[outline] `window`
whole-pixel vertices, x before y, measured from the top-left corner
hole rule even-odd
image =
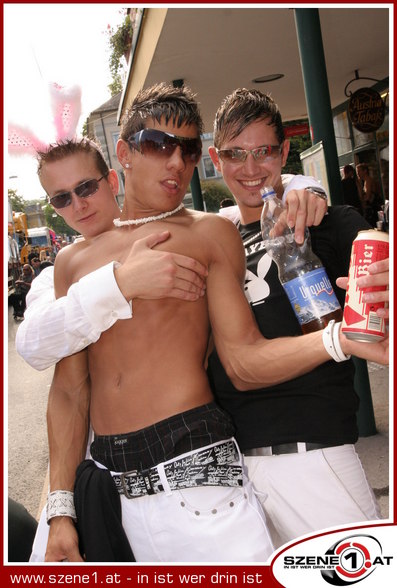
[[[363,133],[359,131],[355,128],[353,126],[353,132],[354,142],[355,148],[359,147],[363,145],[367,145],[375,140],[375,134],[373,133]]]
[[[217,173],[210,157],[205,155],[202,159],[205,178],[207,179],[209,178],[213,178],[217,177]]]
[[[124,194],[125,192],[124,172],[122,169],[121,171],[117,171],[117,173],[119,181],[119,189],[118,194]]]
[[[120,132],[115,132],[113,133],[112,134],[112,139],[113,143],[114,153],[116,153],[116,148],[117,142],[119,138],[120,134]]]
[[[340,156],[345,153],[351,152],[352,149],[349,126],[347,116],[347,112],[345,111],[333,117],[333,122],[336,142],[337,150],[338,155]]]

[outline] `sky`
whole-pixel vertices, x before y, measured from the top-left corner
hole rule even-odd
[[[110,52],[107,30],[108,25],[114,28],[123,21],[122,4],[64,4],[39,4],[4,4],[4,101],[5,133],[9,122],[26,126],[40,138],[50,141],[55,138],[49,99],[48,84],[54,82],[66,88],[78,85],[82,88],[82,112],[78,127],[79,132],[88,115],[111,97],[107,86],[112,82],[108,66]],[[35,158],[30,156],[7,156],[5,158],[5,171],[4,176],[7,188],[14,189],[27,200],[45,196],[37,178]],[[8,154],[6,145],[3,153]]]

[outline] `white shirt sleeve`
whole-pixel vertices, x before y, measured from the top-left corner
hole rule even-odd
[[[303,189],[307,187],[314,187],[322,190],[326,195],[327,193],[325,189],[318,180],[311,176],[299,175],[285,174],[281,176],[282,178],[282,182],[284,190],[283,197],[282,199],[284,203],[287,195],[290,190],[298,190]]]
[[[34,279],[27,297],[27,307],[23,321],[17,330],[16,341],[16,349],[29,365],[38,370],[44,370],[63,358],[79,351],[99,339],[102,332],[108,329],[118,320],[128,319],[132,317],[132,304],[126,301],[117,284],[113,270],[116,262],[112,262],[85,276],[70,287],[66,296],[56,299],[54,293],[54,267],[46,268]]]

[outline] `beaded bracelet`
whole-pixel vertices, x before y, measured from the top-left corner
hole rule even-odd
[[[70,491],[60,490],[49,493],[47,500],[46,512],[48,525],[52,518],[60,516],[67,516],[71,518],[75,521],[77,520],[76,513],[74,505],[74,493]]]
[[[341,324],[340,322],[335,324],[335,320],[331,320],[323,331],[322,336],[323,343],[326,350],[331,357],[337,362],[341,362],[350,359],[351,355],[345,355],[340,345],[339,334]]]

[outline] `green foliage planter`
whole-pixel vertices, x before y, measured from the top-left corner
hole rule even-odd
[[[226,198],[233,198],[230,192],[223,182],[219,181],[200,181],[204,202],[205,200],[207,212],[218,212],[220,205],[221,201]]]
[[[122,81],[120,73],[120,69],[123,67],[121,60],[124,57],[127,64],[131,50],[134,25],[134,18],[132,21],[130,15],[127,15],[120,26],[116,30],[109,28],[109,43],[111,50],[111,54],[109,60],[109,67],[113,82],[109,86],[112,96],[113,96],[122,90]]]

